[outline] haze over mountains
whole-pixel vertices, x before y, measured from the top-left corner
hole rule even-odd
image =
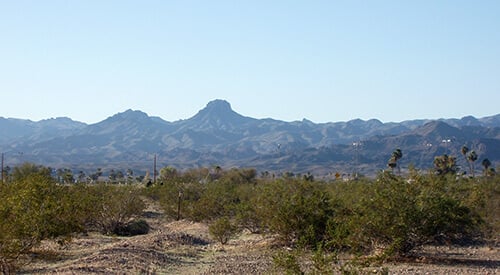
[[[383,123],[375,119],[366,121],[358,119],[346,122],[337,122],[317,124],[307,120],[288,122],[271,119],[257,119],[241,115],[233,111],[229,103],[223,100],[214,100],[190,119],[169,122],[139,111],[128,110],[94,124],[86,124],[66,118],[49,119],[36,122],[26,120],[0,117],[0,150],[5,153],[7,166],[29,161],[54,167],[91,170],[101,166],[124,170],[130,168],[151,171],[153,155],[157,154],[159,167],[169,165],[181,169],[193,167],[219,165],[223,167],[253,167],[261,171],[291,171],[295,173],[311,172],[318,174],[337,172],[349,173],[353,171],[369,174],[386,167],[387,161],[394,149],[401,148],[404,155],[400,163],[405,168],[411,163],[422,169],[429,169],[435,156],[445,154],[455,155],[461,163],[460,147],[465,144],[479,154],[479,162],[488,157],[495,166],[500,162],[500,115],[476,119],[470,116],[459,119],[423,120]]]

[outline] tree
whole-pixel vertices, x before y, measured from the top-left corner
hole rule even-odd
[[[12,180],[15,181],[21,181],[30,176],[34,174],[37,174],[49,177],[51,176],[51,169],[49,168],[38,165],[31,163],[25,163],[20,166],[17,166],[13,168],[12,175]]]
[[[163,182],[168,182],[172,180],[173,180],[179,176],[177,169],[171,166],[165,166],[167,167],[163,167],[160,171],[160,181]]]
[[[116,173],[116,178],[119,182],[123,180],[125,177],[122,171],[120,170],[119,169]]]
[[[465,144],[463,147],[462,145],[461,152],[462,154],[466,160],[469,166],[469,169],[472,176],[473,178],[475,175],[475,162],[478,158],[478,156],[476,152],[474,150],[470,151],[468,147]]]
[[[86,176],[84,172],[83,171],[79,171],[77,178],[80,183],[85,181]]]
[[[128,168],[130,169],[127,169],[126,173],[126,177],[127,183],[129,183],[133,181],[133,177],[134,173],[132,169]]]
[[[117,174],[114,169],[111,169],[109,173],[108,177],[111,182],[115,182],[117,177]]]
[[[488,158],[486,158],[482,161],[482,165],[484,168],[483,172],[484,176],[491,176],[495,174],[495,169],[491,167],[492,163],[491,162]]]
[[[394,172],[394,170],[397,166],[398,168],[399,173],[400,173],[400,169],[398,165],[397,164],[398,160],[402,158],[403,156],[402,150],[398,148],[392,153],[392,154],[388,162],[388,167],[390,167]]]
[[[473,178],[475,175],[475,162],[478,158],[478,157],[477,153],[473,150],[469,152],[467,156],[467,160],[469,161],[470,165],[471,173]]]
[[[463,156],[467,159],[467,158],[466,156],[469,151],[469,148],[465,145],[463,145],[461,149],[461,152]]]
[[[485,172],[491,165],[491,161],[487,158],[485,158],[482,162],[482,167],[483,165]]]
[[[452,174],[456,174],[458,170],[458,168],[456,164],[456,158],[445,154],[445,155],[435,157],[434,161],[433,162],[435,169],[438,175]]]
[[[74,182],[74,178],[73,173],[70,169],[66,168],[58,168],[56,172],[58,179],[59,182],[62,183],[68,184]]]
[[[102,168],[97,168],[96,172],[92,174],[91,174],[90,178],[94,181],[97,181],[98,180],[101,175],[102,177],[103,171],[102,173]]]

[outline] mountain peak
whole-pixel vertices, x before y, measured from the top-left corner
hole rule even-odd
[[[440,138],[451,137],[456,136],[460,134],[460,129],[459,129],[448,124],[442,121],[431,121],[416,129],[413,132],[423,136],[435,136]]]
[[[149,119],[149,118],[148,114],[141,111],[137,110],[128,109],[128,110],[116,114],[110,117],[103,121],[101,122],[109,121],[107,122],[114,121],[112,122],[121,121],[141,121]]]
[[[228,101],[220,99],[215,99],[217,100],[210,101],[205,108],[205,109],[221,111],[232,111],[232,109],[230,104]]]
[[[218,99],[211,101],[207,104],[205,108],[199,111],[197,115],[195,117],[201,117],[208,118],[206,117],[227,118],[234,117],[235,115],[238,116],[238,114],[232,110],[230,103],[224,100]]]
[[[36,124],[40,127],[50,127],[62,129],[81,129],[86,126],[86,124],[81,122],[75,121],[70,118],[66,117],[56,117],[58,118],[53,118],[41,120]]]
[[[243,116],[232,110],[230,103],[224,100],[216,99],[208,103],[205,108],[201,110],[193,117],[187,121],[191,126],[196,125],[199,127],[204,128],[231,129],[238,128],[247,122],[255,120],[250,118]]]

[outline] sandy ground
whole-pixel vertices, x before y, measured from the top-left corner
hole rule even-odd
[[[27,264],[21,267],[20,274],[280,274],[279,270],[274,269],[272,258],[276,251],[272,249],[273,238],[269,236],[245,233],[223,246],[210,239],[207,224],[184,221],[166,222],[158,211],[151,209],[144,216],[152,228],[149,234],[131,237],[114,237],[93,233],[76,237],[68,243],[62,246],[53,242],[45,242],[33,253],[32,258]],[[380,267],[356,268],[357,272],[369,274],[381,274],[387,271],[391,274],[500,274],[500,246],[482,246],[480,247],[425,247],[418,251],[418,256],[406,262],[389,263]],[[340,274],[340,268],[334,267]]]

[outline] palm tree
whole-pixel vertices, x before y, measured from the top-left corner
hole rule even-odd
[[[488,176],[490,171],[490,169],[489,169],[492,163],[491,162],[488,158],[485,158],[482,162],[482,166],[484,167],[484,171],[483,172],[485,176]]]
[[[463,145],[461,149],[462,156],[463,154],[464,156],[465,158],[468,152],[469,152],[469,148],[465,145]]]
[[[469,167],[469,171],[470,169],[470,164],[467,159],[467,155],[469,151],[469,148],[465,145],[464,144],[461,148],[461,153],[464,157],[465,160]]]
[[[445,154],[445,155],[435,157],[434,162],[433,161],[434,165],[436,171],[438,175],[444,175],[449,173],[454,175],[457,171],[456,161],[455,157],[449,156]]]
[[[398,171],[400,175],[400,168],[397,164],[398,160],[402,158],[403,156],[402,150],[398,148],[392,153],[391,157],[388,162],[388,166],[394,171],[394,168],[398,167]]]
[[[402,158],[403,154],[401,149],[397,148],[392,154],[392,155],[395,159],[397,161]]]
[[[86,176],[84,172],[83,171],[79,171],[77,178],[80,183],[85,181]]]
[[[477,153],[473,150],[467,154],[467,159],[469,163],[472,177],[476,176],[475,175],[475,170],[474,163],[478,158],[478,157]]]
[[[478,159],[478,155],[477,154],[474,150],[470,151],[470,149],[465,145],[461,147],[461,152],[469,166],[469,169],[470,173],[472,176],[473,178],[475,175],[474,162]]]

